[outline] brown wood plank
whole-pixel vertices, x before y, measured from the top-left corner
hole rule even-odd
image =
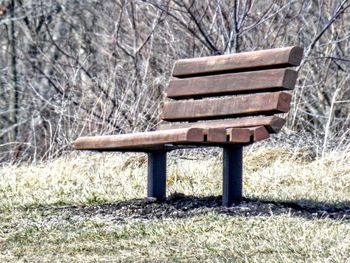
[[[276,116],[266,116],[262,117],[249,117],[233,119],[215,120],[201,122],[185,123],[163,123],[158,126],[158,130],[176,129],[193,127],[204,128],[204,129],[212,127],[223,128],[227,129],[228,128],[246,127],[263,126],[271,133],[278,133],[281,129],[285,123],[285,121],[283,118]]]
[[[259,126],[261,127],[255,127],[249,128],[252,133],[253,137],[253,141],[255,142],[267,139],[271,136],[270,135],[266,128],[263,126]]]
[[[168,130],[149,132],[138,133],[117,135],[95,136],[87,137],[81,137],[77,139],[74,143],[75,149],[82,150],[98,150],[130,148],[148,148],[151,146],[155,146],[170,143],[177,143],[204,142],[204,130],[200,128],[186,128],[184,129]]]
[[[263,126],[257,126],[259,127],[241,128],[231,128],[227,129],[227,131],[228,141],[234,143],[243,143],[241,144],[247,143],[251,143],[267,139],[271,136],[270,135],[266,128]]]
[[[280,48],[256,51],[246,52],[227,55],[216,56],[178,60],[175,64],[172,75],[175,77],[188,77],[198,75],[218,74],[219,73],[236,72],[250,70],[254,70],[295,66],[299,65],[301,61],[303,53],[303,48],[294,46],[292,47]]]
[[[220,128],[207,128],[209,129],[205,129],[206,136],[206,140],[207,142],[218,143],[225,143],[227,140],[226,129]]]
[[[176,99],[187,98],[192,98],[208,96],[219,96],[233,94],[238,94],[253,93],[267,91],[280,91],[284,89],[290,90],[294,88],[297,77],[297,72],[290,69],[275,69],[273,70],[267,70],[248,72],[198,77],[188,78],[184,79],[174,78],[170,81],[169,86],[166,92],[168,98]]]
[[[241,143],[243,144],[248,143],[252,141],[253,131],[248,128],[228,128],[227,131],[228,141],[234,143]]]
[[[263,115],[265,114],[270,115],[276,113],[284,113],[289,111],[291,99],[291,94],[284,92],[275,92],[273,93],[257,94],[246,96],[237,96],[233,97],[208,100],[195,100],[168,102],[164,103],[163,110],[161,117],[163,120],[170,121],[182,121],[191,120],[214,119],[252,115]]]

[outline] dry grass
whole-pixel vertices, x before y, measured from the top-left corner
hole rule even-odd
[[[219,213],[214,210],[207,209],[205,213],[183,218],[174,217],[149,220],[130,216],[121,221],[109,213],[105,213],[102,205],[99,212],[92,215],[83,213],[74,214],[69,212],[71,205],[80,205],[110,203],[144,197],[146,193],[146,159],[144,155],[130,154],[111,154],[73,153],[48,163],[37,165],[5,166],[0,169],[0,261],[11,261],[50,262],[55,261],[74,262],[106,262],[113,261],[174,262],[202,261],[213,262],[346,262],[350,256],[350,225],[348,220],[326,218],[312,219],[288,214],[251,216],[245,217]],[[342,152],[330,153],[323,159],[316,159],[310,152],[300,149],[296,151],[280,148],[258,148],[254,147],[247,150],[245,158],[244,188],[246,198],[292,202],[307,207],[337,207],[349,212],[350,202],[350,154]],[[203,158],[198,154],[188,153],[179,158],[169,157],[168,193],[180,192],[187,195],[208,196],[221,194],[221,156]],[[63,206],[66,210],[56,209]]]
[[[146,155],[140,154],[127,154],[109,153],[105,154],[91,153],[80,154],[74,153],[50,162],[37,165],[5,166],[0,169],[0,209],[19,207],[30,207],[59,204],[87,204],[109,202],[135,198],[143,198],[146,194],[146,176],[147,162]],[[252,148],[245,153],[244,164],[244,184],[245,196],[276,200],[300,200],[314,202],[325,202],[335,204],[350,201],[350,155],[342,152],[331,153],[323,159],[310,160],[310,153],[302,150],[295,152],[281,148]],[[203,157],[189,153],[181,158],[170,156],[168,174],[168,194],[179,192],[189,195],[204,196],[221,195],[221,157]]]
[[[244,218],[210,214],[184,219],[160,220],[149,221],[132,219],[122,223],[114,221],[113,218],[101,216],[87,219],[76,217],[63,218],[58,214],[32,210],[24,213],[14,212],[1,219],[1,227],[9,230],[1,235],[7,242],[2,242],[0,255],[3,261],[11,262],[17,259],[31,261],[50,262],[55,261],[78,262],[114,261],[135,262],[141,261],[146,262],[231,262],[235,260],[239,262],[303,262],[307,260],[311,262],[346,262],[350,254],[350,225],[344,222],[327,220],[309,220],[284,216],[258,217]]]

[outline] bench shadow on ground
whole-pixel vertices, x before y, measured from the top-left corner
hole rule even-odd
[[[340,203],[323,203],[310,200],[297,200],[281,202],[277,201],[258,199],[244,199],[240,205],[227,208],[221,206],[221,196],[197,197],[180,194],[173,194],[164,201],[160,202],[148,199],[134,199],[110,204],[106,204],[79,206],[69,206],[57,208],[56,209],[70,216],[108,216],[113,217],[115,220],[142,219],[186,218],[198,215],[202,215],[210,213],[220,214],[224,214],[228,216],[241,216],[245,217],[258,216],[285,215],[305,218],[310,219],[326,218],[338,220],[350,220],[350,202]]]

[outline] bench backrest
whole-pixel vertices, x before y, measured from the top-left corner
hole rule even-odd
[[[298,47],[281,48],[217,56],[178,60],[175,64],[170,82],[166,93],[168,100],[164,103],[161,117],[164,122],[157,128],[166,129],[190,127],[219,127],[223,128],[265,126],[271,133],[280,131],[284,123],[284,119],[273,115],[288,112],[290,108],[291,95],[288,91],[294,88],[297,77],[297,71],[287,68],[300,65],[304,49]]]

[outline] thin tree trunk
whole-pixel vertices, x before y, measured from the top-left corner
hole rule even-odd
[[[17,61],[16,46],[15,23],[15,0],[11,0],[10,7],[10,14],[11,20],[9,24],[9,69],[9,84],[11,88],[10,91],[10,110],[9,117],[10,121],[13,128],[12,132],[9,133],[10,141],[15,141],[17,137],[18,132],[18,128],[16,124],[18,123],[18,108],[19,92],[18,88],[17,69]]]

